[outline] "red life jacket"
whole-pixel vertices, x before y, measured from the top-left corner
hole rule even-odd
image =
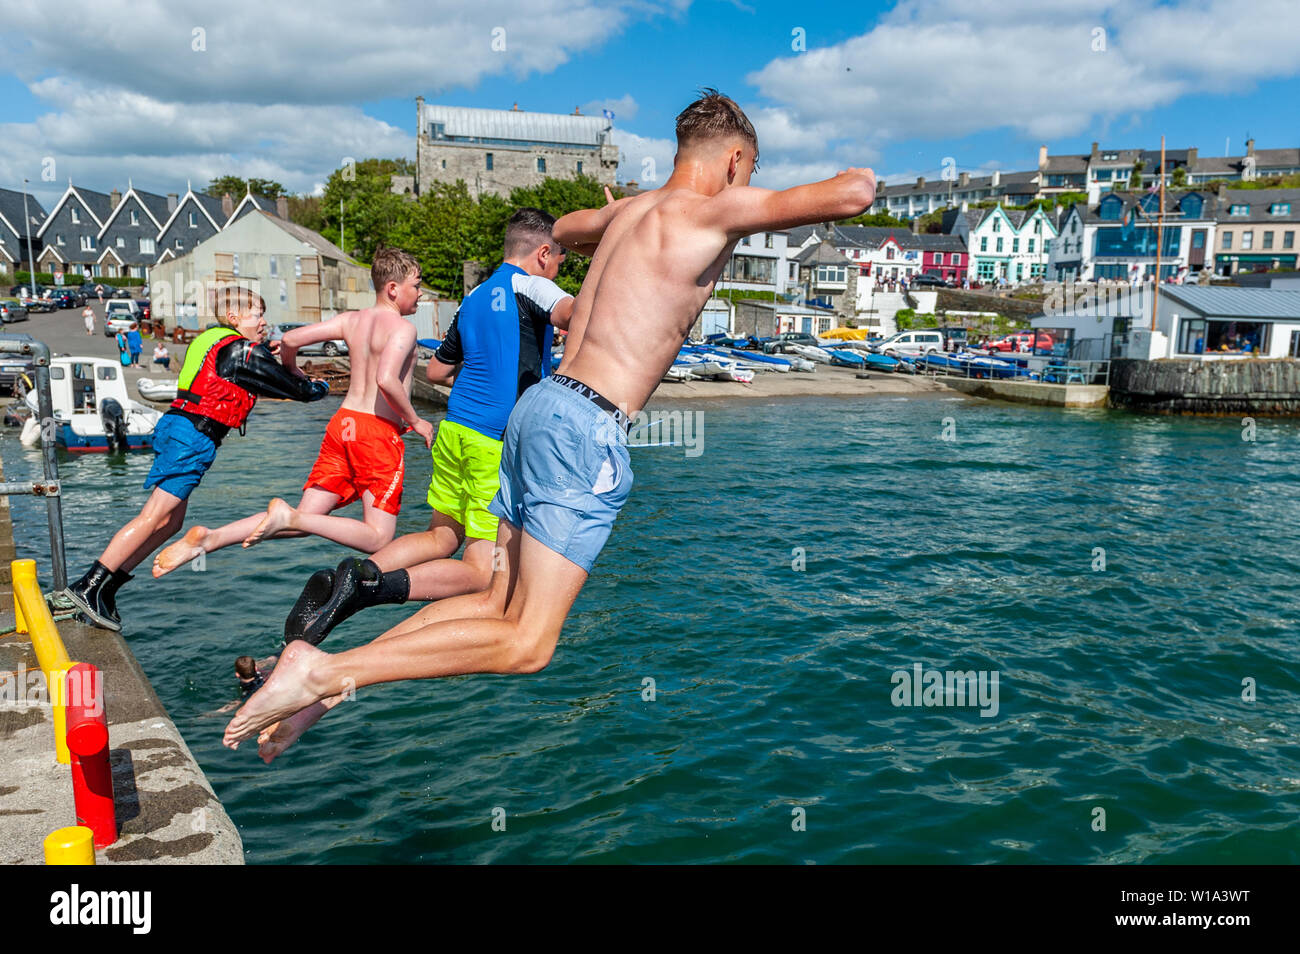
[[[241,337],[232,328],[212,328],[197,337],[189,347],[178,383],[178,398],[172,403],[171,408],[206,417],[229,427],[241,427],[256,403],[257,396],[217,375],[216,364],[218,352],[233,337]],[[193,360],[200,354],[202,359]]]

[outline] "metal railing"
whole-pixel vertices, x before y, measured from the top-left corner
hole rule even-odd
[[[0,482],[0,494],[28,494],[45,498],[50,538],[51,565],[54,591],[61,591],[67,587],[67,576],[60,485],[54,435],[54,417],[50,381],[50,349],[41,341],[0,340],[0,354],[30,355],[33,360],[33,377],[38,400],[38,411],[41,435],[44,481],[20,482]]]

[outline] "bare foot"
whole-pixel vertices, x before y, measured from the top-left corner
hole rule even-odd
[[[181,539],[162,550],[154,559],[152,570],[153,577],[158,578],[184,565],[205,552],[203,542],[209,532],[208,527],[194,526],[187,531]]]
[[[268,538],[285,529],[293,529],[292,523],[298,512],[281,498],[273,498],[268,505],[267,515],[257,527],[243,542],[243,547],[248,548]]]
[[[329,655],[305,642],[299,640],[291,643],[283,653],[267,681],[238,711],[226,728],[222,744],[235,749],[240,741],[258,735],[260,731],[318,702],[321,698],[308,687],[308,677],[313,667]]]
[[[295,742],[298,738],[327,712],[344,699],[340,694],[317,702],[301,710],[289,717],[262,730],[258,737],[259,746],[258,753],[265,763],[269,764]]]

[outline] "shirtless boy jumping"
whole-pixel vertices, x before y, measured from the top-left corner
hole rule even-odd
[[[434,427],[417,415],[409,400],[415,358],[416,330],[403,316],[415,313],[420,283],[420,268],[411,254],[386,246],[376,251],[371,273],[377,299],[372,307],[290,330],[280,342],[280,356],[286,367],[300,374],[295,363],[297,351],[305,345],[340,338],[346,341],[350,358],[351,383],[344,401],[327,426],[319,454],[296,509],[280,498],[272,499],[266,511],[213,530],[197,525],[155,557],[152,573],[157,579],[200,555],[242,542],[245,548],[274,536],[317,535],[370,554],[392,541],[401,504],[404,469],[403,431],[413,428],[431,447]],[[329,515],[332,511],[360,499],[364,505],[363,520]]]
[[[744,112],[730,99],[711,90],[677,116],[678,149],[672,175],[660,189],[561,217],[553,231],[557,244],[594,257],[573,311],[565,357],[557,373],[528,389],[513,410],[505,433],[499,491],[490,508],[501,518],[497,542],[505,558],[488,591],[437,601],[368,645],[331,655],[300,641],[291,642],[269,680],[239,711],[227,727],[223,742],[230,747],[258,735],[263,759],[269,762],[342,698],[345,689],[398,680],[483,672],[512,673],[537,672],[549,663],[564,621],[631,490],[632,478],[626,446],[627,419],[641,409],[676,356],[739,238],[753,233],[851,217],[871,207],[876,183],[871,170],[851,168],[828,180],[777,192],[748,186],[759,156],[756,135]]]

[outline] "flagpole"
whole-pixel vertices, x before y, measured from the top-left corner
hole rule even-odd
[[[1163,225],[1165,190],[1164,182],[1166,157],[1165,156],[1165,135],[1161,136],[1161,156],[1159,172],[1160,179],[1159,184],[1159,206],[1157,224],[1157,240],[1155,278],[1154,294],[1152,304],[1152,316],[1151,331],[1155,332],[1157,328],[1157,314],[1159,295]]]

